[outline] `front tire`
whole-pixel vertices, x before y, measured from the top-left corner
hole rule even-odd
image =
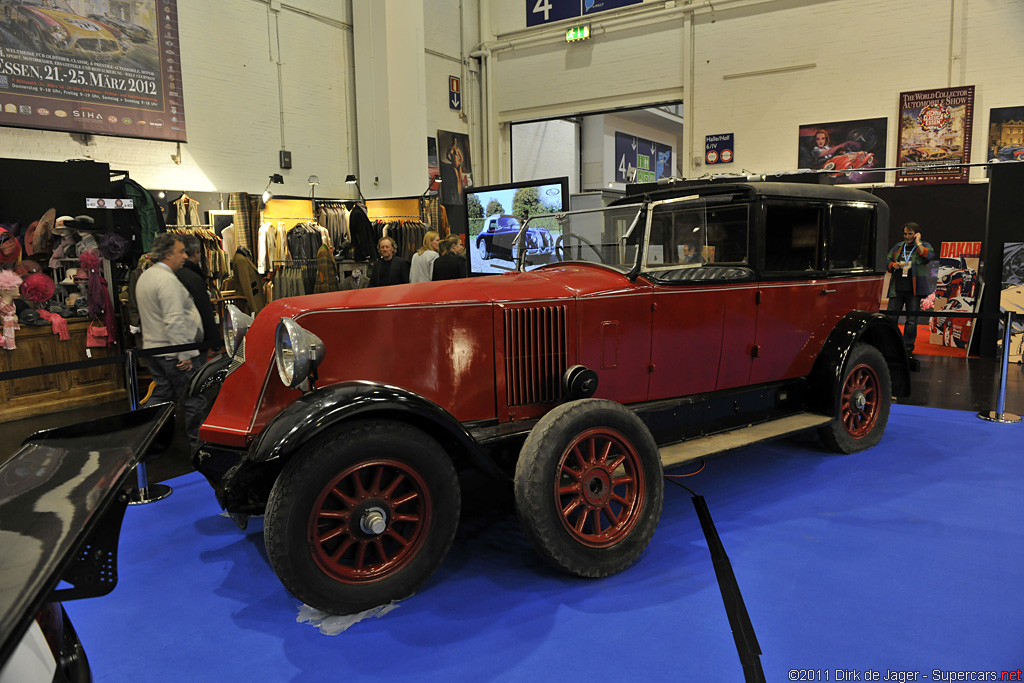
[[[651,433],[636,415],[616,402],[597,399],[584,399],[564,404],[544,416],[531,432],[522,449],[515,473],[515,504],[525,533],[538,554],[557,568],[582,577],[603,577],[622,571],[637,560],[650,541],[659,521],[663,498],[663,478],[659,451]]]
[[[450,547],[457,528],[460,510],[460,492],[455,469],[448,455],[433,438],[413,426],[390,421],[358,422],[312,445],[286,465],[274,485],[268,501],[264,537],[269,560],[284,586],[297,598],[316,609],[337,614],[351,614],[409,596],[437,570]]]
[[[824,444],[830,451],[847,454],[871,448],[879,442],[886,426],[891,406],[891,380],[888,367],[883,356],[875,347],[865,344],[855,344],[847,359],[838,395],[833,406],[834,417],[831,423],[819,429],[819,435]]]

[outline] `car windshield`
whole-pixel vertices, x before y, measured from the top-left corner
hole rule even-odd
[[[629,272],[635,266],[637,241],[643,232],[641,219],[642,203],[619,206],[531,216],[521,228],[515,240],[517,267],[526,271],[548,264],[566,262],[585,262],[601,264],[622,272]]]
[[[497,218],[493,227],[495,229],[513,229],[517,230],[521,227],[517,219],[513,216],[501,216]]]

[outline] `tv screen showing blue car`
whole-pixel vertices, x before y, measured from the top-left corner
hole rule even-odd
[[[524,247],[528,261],[553,251],[559,228],[557,220],[552,217],[531,221],[521,247],[516,242],[516,237],[527,219],[538,214],[557,213],[568,209],[568,179],[563,177],[474,188],[466,194],[467,228],[466,245],[471,275],[492,275],[514,270],[519,249]]]

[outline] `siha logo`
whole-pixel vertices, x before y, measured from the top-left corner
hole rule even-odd
[[[109,115],[107,118],[108,123],[115,124],[119,121],[117,117],[113,115]]]
[[[104,116],[92,108],[85,108],[78,110],[73,110],[72,114],[74,118],[93,120],[103,120]]]
[[[47,116],[51,113],[48,109],[44,108],[37,108],[36,111],[37,114],[43,116]]]

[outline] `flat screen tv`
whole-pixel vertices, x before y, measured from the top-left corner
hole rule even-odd
[[[468,232],[466,243],[470,275],[492,275],[514,270],[517,247],[515,240],[521,226],[529,217],[541,214],[562,212],[568,210],[568,177],[561,177],[473,188],[466,195],[466,204]],[[550,239],[558,229],[558,222],[553,218],[530,222],[529,239],[528,249],[545,249],[547,245],[539,243]]]

